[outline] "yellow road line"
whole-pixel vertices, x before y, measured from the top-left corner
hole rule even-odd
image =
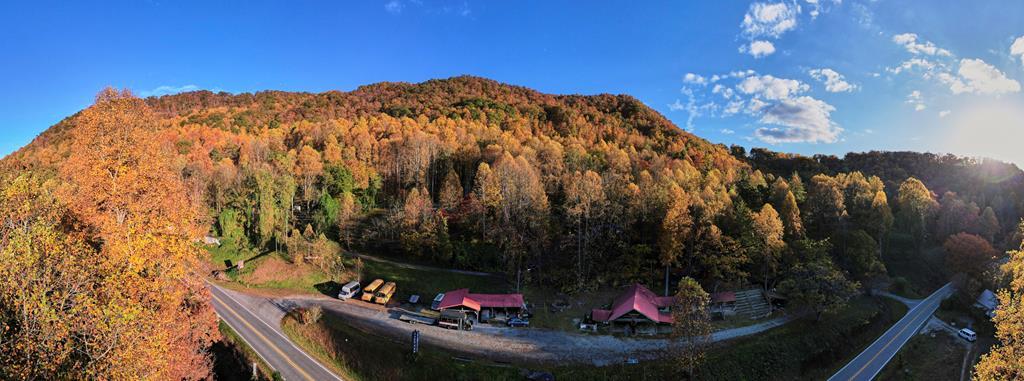
[[[895,335],[880,349],[876,352],[874,356],[861,367],[849,380],[853,380],[869,366],[881,353],[885,351],[886,348],[908,328],[914,324],[907,324]],[[923,311],[927,310],[927,308],[921,308],[910,321],[911,323],[919,317]],[[923,304],[927,303],[927,299],[926,301],[921,301],[923,302],[917,306],[923,306]]]
[[[225,308],[267,344],[295,369],[299,371],[308,381],[315,381],[315,379],[308,374],[305,370],[300,367],[281,350],[237,313],[235,310],[228,306],[228,304],[211,292],[211,296],[221,304]]]

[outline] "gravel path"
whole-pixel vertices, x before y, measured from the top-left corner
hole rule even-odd
[[[414,325],[396,320],[399,312],[356,301],[345,302],[323,296],[303,295],[275,298],[246,294],[236,291],[227,291],[266,320],[278,322],[291,308],[318,305],[345,319],[347,323],[354,327],[398,340],[407,341],[413,330],[420,330],[422,343],[429,345],[434,345],[473,357],[480,357],[502,362],[519,362],[523,361],[547,363],[570,361],[604,365],[623,361],[627,358],[650,359],[661,353],[669,342],[665,339],[644,339],[624,338],[608,335],[582,334],[542,329],[517,329],[484,325],[476,325],[473,331],[455,331],[432,326]],[[718,342],[758,333],[783,325],[793,319],[785,316],[749,326],[720,331],[713,334],[712,340]]]

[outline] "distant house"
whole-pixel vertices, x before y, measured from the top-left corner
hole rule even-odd
[[[985,310],[987,316],[991,318],[995,316],[995,311],[998,307],[998,298],[991,290],[985,289],[979,296],[976,301],[975,306],[984,310]]]
[[[444,296],[438,306],[440,311],[460,311],[473,314],[480,321],[484,322],[495,317],[519,316],[526,311],[526,305],[522,294],[480,294],[470,293],[467,288],[445,292]]]
[[[593,309],[591,313],[591,319],[597,322],[612,325],[626,325],[634,327],[642,325],[670,325],[673,321],[670,308],[674,302],[674,297],[660,297],[642,285],[634,284],[616,298],[609,309]]]
[[[722,318],[735,315],[736,313],[736,306],[737,298],[735,292],[731,291],[726,291],[722,292],[718,292],[711,294],[710,312],[713,317]]]

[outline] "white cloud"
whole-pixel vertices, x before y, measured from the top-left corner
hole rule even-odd
[[[904,71],[914,70],[916,68],[923,70],[926,77],[930,77],[932,71],[936,68],[936,64],[924,58],[912,58],[903,62],[899,66],[885,69],[892,74],[899,74]]]
[[[919,112],[927,108],[923,100],[922,93],[918,90],[914,90],[909,94],[905,103],[909,104],[914,105],[914,110]]]
[[[1024,66],[1024,35],[1015,39],[1010,48],[1010,53],[1012,56],[1016,56],[1021,62]]]
[[[749,46],[745,45],[740,47],[739,51],[742,53],[747,53],[755,58],[759,58],[767,56],[773,54],[776,50],[773,43],[767,41],[761,40],[757,40],[750,43]]]
[[[396,0],[392,0],[384,4],[385,10],[390,13],[397,14],[403,10],[404,6],[400,1]]]
[[[831,121],[830,113],[836,109],[827,103],[808,96],[802,96],[792,99],[784,99],[766,109],[760,119],[760,123],[776,125],[781,127],[760,127],[754,133],[760,139],[769,143],[804,142],[816,143],[820,142],[829,143],[836,142],[842,129]]]
[[[809,86],[797,80],[779,78],[769,75],[764,75],[760,76],[752,76],[744,78],[737,87],[739,91],[745,94],[750,94],[770,100],[778,100],[788,98],[797,93],[808,90]]]
[[[150,90],[142,91],[138,95],[143,98],[153,96],[160,96],[180,93],[194,91],[199,90],[198,86],[190,84],[189,85],[179,86],[170,86],[166,85],[160,86]]]
[[[797,16],[800,11],[799,5],[786,3],[782,2],[769,4],[760,2],[756,2],[751,4],[747,12],[744,16],[741,26],[744,34],[750,37],[760,37],[764,36],[777,38],[784,33],[796,27],[797,23]]]
[[[680,111],[685,109],[685,106],[681,103],[679,99],[676,99],[674,103],[668,105],[670,111]]]
[[[999,95],[1005,93],[1015,93],[1021,90],[1020,84],[1016,81],[1005,76],[1004,73],[980,59],[961,59],[958,71],[959,78],[953,78],[949,75],[939,76],[943,81],[950,85],[951,91],[955,94],[966,93]]]
[[[720,84],[715,84],[712,89],[712,93],[719,94],[726,99],[731,99],[736,94],[732,88],[726,87]]]
[[[924,54],[925,55],[952,56],[951,52],[945,49],[939,48],[930,41],[918,42],[918,35],[914,33],[904,33],[893,36],[893,41],[898,44],[901,45],[909,52],[916,55]]]
[[[805,0],[811,9],[809,13],[813,20],[823,12],[828,10],[827,9],[824,3],[831,2],[837,5],[841,4],[842,0]]]
[[[752,135],[744,138],[756,139],[773,144],[792,142],[830,143],[839,141],[843,129],[831,120],[831,113],[836,109],[828,103],[802,94],[810,90],[810,86],[798,80],[759,74],[751,70],[739,70],[724,74],[710,75],[710,89],[697,78],[705,78],[697,74],[690,75],[690,81],[680,91],[687,96],[688,101],[678,100],[668,107],[674,111],[686,111],[690,114],[685,127],[691,131],[694,118],[707,116],[728,117],[743,115],[754,119],[760,125]]]
[[[707,79],[700,75],[693,73],[688,73],[684,75],[683,80],[686,83],[704,85],[707,83]]]
[[[731,129],[725,128],[724,128],[719,131],[723,134],[730,135],[731,135],[735,133],[735,131]]]
[[[738,101],[732,101],[727,104],[723,111],[723,115],[727,116],[736,114],[742,111],[744,104],[742,100]]]
[[[949,110],[943,110],[939,112],[938,115],[940,118],[944,118],[950,114],[952,112]]]
[[[847,92],[855,90],[858,87],[846,81],[844,76],[829,68],[824,68],[820,69],[813,69],[808,72],[814,79],[824,82],[827,92]]]

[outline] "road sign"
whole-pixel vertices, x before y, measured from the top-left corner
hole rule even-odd
[[[413,354],[417,354],[419,350],[420,332],[419,330],[416,330],[412,332],[412,352]]]

